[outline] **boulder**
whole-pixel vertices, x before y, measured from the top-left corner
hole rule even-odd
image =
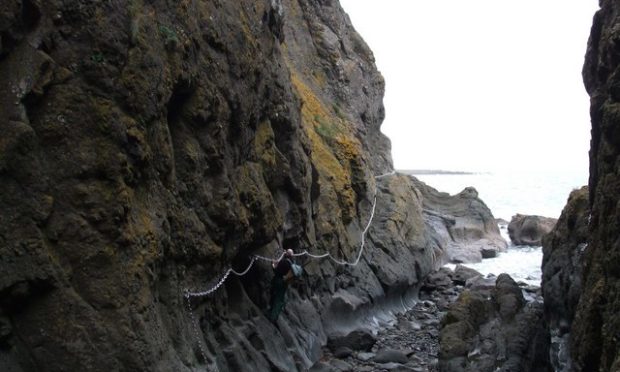
[[[440,269],[430,274],[426,277],[424,281],[421,289],[425,291],[440,290],[445,290],[452,287],[453,285],[452,279],[453,271],[446,267],[441,267]]]
[[[368,361],[372,359],[376,356],[376,354],[371,352],[360,352],[356,354],[357,359],[358,359],[362,361]]]
[[[368,331],[364,330],[356,330],[344,335],[335,335],[328,337],[327,347],[334,352],[342,347],[346,347],[356,351],[370,351],[376,342],[376,337]]]
[[[423,203],[426,225],[443,254],[440,258],[441,262],[463,263],[478,262],[485,258],[495,257],[497,253],[506,250],[507,242],[502,238],[496,221],[491,211],[479,197],[476,188],[468,187],[456,195],[451,195],[439,191],[412,176],[419,191]]]
[[[339,359],[343,359],[348,357],[353,354],[353,350],[350,348],[345,346],[341,346],[333,352],[334,356],[335,357]]]
[[[454,284],[464,286],[467,282],[467,281],[476,277],[482,277],[481,273],[475,270],[460,264],[455,267],[452,277]]]
[[[513,216],[508,226],[508,231],[511,241],[516,245],[537,246],[541,246],[543,236],[550,232],[557,222],[558,219],[533,215],[526,215],[518,214]]]
[[[376,363],[397,363],[404,364],[409,361],[408,357],[406,353],[400,350],[391,349],[379,350],[373,360]]]
[[[504,371],[531,371],[534,364],[533,355],[545,354],[544,341],[544,332],[540,331],[542,323],[542,303],[533,303],[525,307],[525,300],[517,283],[508,274],[499,274],[494,287],[479,286],[464,291],[442,319],[440,335],[440,345],[439,362],[440,370],[446,372],[469,371],[492,372],[498,369]]]

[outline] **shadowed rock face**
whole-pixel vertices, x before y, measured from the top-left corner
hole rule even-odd
[[[119,1],[43,0],[13,0],[0,3],[0,273],[0,370],[29,371],[186,371],[217,365],[221,371],[304,370],[318,359],[329,334],[345,334],[375,308],[387,309],[413,290],[443,258],[442,238],[425,223],[424,189],[408,177],[396,176],[375,180],[373,176],[392,170],[388,141],[380,132],[384,81],[375,66],[372,54],[336,1],[293,0],[187,1],[147,0]],[[355,261],[362,231],[369,219],[376,184],[377,210],[359,266],[340,267],[327,260],[305,262],[306,281],[290,290],[287,308],[276,328],[262,315],[267,306],[271,265],[259,262],[242,278],[231,277],[213,295],[191,301],[196,323],[191,322],[183,296],[184,290],[213,288],[227,268],[245,269],[250,254],[275,255],[280,244]]]
[[[584,187],[572,192],[564,209],[557,223],[552,231],[543,238],[542,291],[544,299],[544,310],[545,327],[550,331],[551,350],[550,357],[553,368],[557,371],[570,371],[572,363],[567,354],[570,331],[578,302],[581,295],[582,285],[581,281],[583,261],[583,253],[587,249],[589,206],[588,197],[588,188]]]
[[[518,214],[513,216],[508,226],[508,231],[510,239],[515,245],[538,246],[542,244],[543,237],[552,230],[558,219],[539,216],[525,215]]]
[[[601,10],[595,15],[588,46],[583,73],[586,88],[591,98],[591,108],[592,134],[590,154],[590,174],[589,187],[591,211],[589,243],[585,252],[582,286],[583,290],[573,323],[571,349],[576,371],[605,371],[620,370],[620,341],[618,335],[620,331],[620,256],[619,224],[620,212],[617,205],[620,201],[620,172],[618,165],[620,158],[620,57],[618,42],[620,35],[620,3],[604,0],[600,2]]]

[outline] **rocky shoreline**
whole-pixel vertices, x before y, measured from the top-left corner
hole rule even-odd
[[[539,287],[529,286],[524,283],[514,283],[505,273],[498,277],[490,276],[485,278],[479,272],[458,264],[454,270],[444,267],[428,276],[421,288],[416,302],[405,311],[396,315],[392,324],[386,324],[375,335],[361,331],[334,346],[329,345],[323,348],[323,357],[309,371],[317,372],[360,371],[436,371],[459,370],[451,367],[449,355],[440,351],[451,347],[446,326],[449,321],[445,319],[457,310],[462,302],[464,292],[478,294],[493,291],[500,284],[496,284],[496,279],[500,282],[509,282],[508,286],[513,292],[518,290],[523,292],[523,307],[540,309],[542,302]],[[489,356],[475,346],[466,356],[471,360],[482,360]]]

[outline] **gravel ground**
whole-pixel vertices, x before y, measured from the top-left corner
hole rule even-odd
[[[433,372],[438,371],[439,333],[440,322],[447,309],[448,305],[456,299],[464,287],[458,286],[439,286],[438,288],[421,291],[418,302],[407,312],[397,315],[397,321],[393,326],[380,330],[376,336],[377,341],[370,352],[365,352],[346,350],[332,352],[328,348],[324,348],[324,358],[311,369],[312,372],[364,371],[404,371]]]

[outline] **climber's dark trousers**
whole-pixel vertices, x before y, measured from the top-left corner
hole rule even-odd
[[[271,282],[270,301],[270,309],[268,315],[269,319],[273,322],[277,322],[276,321],[285,306],[285,297],[287,286],[286,282],[282,277],[275,274]]]

